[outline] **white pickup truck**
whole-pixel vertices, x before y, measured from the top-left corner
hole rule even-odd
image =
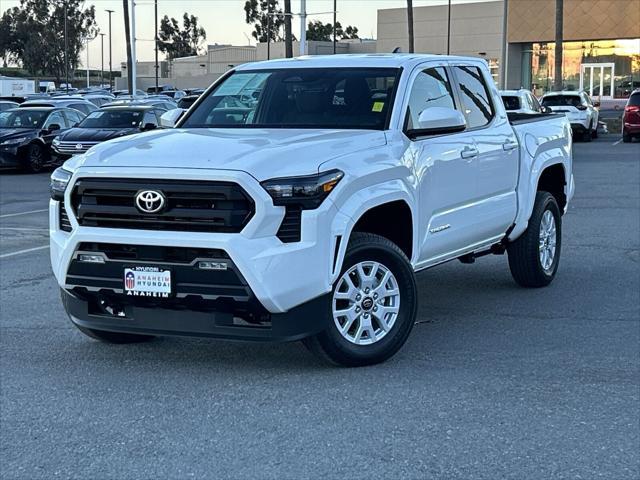
[[[466,264],[485,254],[507,254],[512,275],[521,287],[546,287],[556,275],[560,256],[562,217],[574,192],[570,124],[564,115],[545,114],[508,117],[484,61],[473,58],[391,54],[312,57],[240,65],[211,86],[178,122],[178,126],[105,142],[70,160],[52,174],[50,212],[51,261],[69,317],[82,332],[98,340],[119,343],[144,341],[159,335],[186,335],[261,341],[303,341],[312,351],[335,363],[354,367],[384,361],[400,349],[413,327],[420,295],[414,278],[417,272],[457,258]]]

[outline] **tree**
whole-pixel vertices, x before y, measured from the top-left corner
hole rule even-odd
[[[206,31],[198,25],[198,17],[184,13],[183,18],[183,28],[181,29],[178,22],[175,18],[170,18],[166,15],[162,18],[158,35],[158,49],[167,55],[168,60],[181,57],[198,55],[201,43],[206,39]]]
[[[555,0],[555,63],[554,90],[559,91],[563,90],[562,72],[563,62],[562,64],[563,46],[563,0]]]
[[[333,34],[333,24],[329,23],[323,24],[321,21],[317,20],[308,23],[307,34],[307,40],[324,41],[330,41]],[[358,38],[358,27],[348,26],[344,31],[340,23],[341,22],[336,22],[336,37],[339,39],[354,39]]]
[[[285,58],[293,58],[293,39],[291,21],[291,0],[284,0],[284,11],[285,15],[284,20],[285,42]]]
[[[407,0],[407,13],[408,31],[409,49],[409,53],[414,53],[414,31],[413,8],[413,0]]]
[[[95,21],[95,8],[92,6],[82,10],[83,0],[20,0],[20,6],[5,11],[0,21],[0,50],[4,63],[14,62],[19,64],[32,75],[53,75],[59,83],[65,72],[65,54],[64,41],[65,19],[65,5],[67,13],[66,26],[67,24],[68,63],[73,71],[77,68],[85,39],[94,37],[98,31]]]
[[[130,29],[129,6],[129,0],[123,0],[123,14],[125,30],[126,51],[127,59],[127,72],[128,90],[131,95],[135,95],[135,87],[133,84],[133,78],[132,74],[133,68],[132,55],[131,34]]]
[[[283,25],[285,21],[282,9],[279,6],[278,0],[246,0],[244,8],[246,23],[254,26],[254,30],[251,35],[259,42],[276,41],[281,41],[283,38],[280,33],[280,29]]]

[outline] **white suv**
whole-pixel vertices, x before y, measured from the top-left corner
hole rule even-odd
[[[590,142],[592,138],[597,138],[597,130],[598,126],[599,112],[596,107],[599,107],[599,102],[594,103],[586,92],[568,91],[546,93],[542,98],[542,106],[550,108],[553,112],[565,113],[569,120],[575,136],[582,138],[585,142]]]

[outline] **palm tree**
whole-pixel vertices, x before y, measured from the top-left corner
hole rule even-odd
[[[562,74],[562,69],[563,65],[562,60],[563,44],[563,0],[555,0],[555,62],[554,90],[561,91],[563,87]]]
[[[414,33],[413,10],[413,4],[412,0],[407,0],[407,16],[408,26],[409,48],[409,53],[414,53]]]
[[[284,0],[284,15],[285,45],[285,58],[292,58],[293,56],[292,40],[291,19],[291,0]]]
[[[133,85],[132,71],[133,69],[132,59],[131,42],[130,22],[129,17],[129,6],[128,4],[129,0],[123,0],[124,23],[125,27],[125,34],[127,54],[127,74],[128,86],[129,94],[134,95],[135,93]]]

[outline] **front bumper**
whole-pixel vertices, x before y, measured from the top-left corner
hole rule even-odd
[[[232,310],[184,310],[184,304],[171,304],[164,307],[150,304],[120,303],[106,304],[99,294],[66,290],[62,289],[61,293],[64,306],[72,322],[81,327],[97,330],[163,336],[190,336],[252,341],[277,342],[296,341],[318,333],[325,329],[330,318],[329,296],[325,295],[305,303],[285,313],[270,314],[265,311],[259,322],[247,322],[237,317]],[[103,305],[114,305],[120,309],[121,316],[117,316],[104,309]]]
[[[18,147],[4,147],[0,146],[0,167],[17,167],[21,165],[21,161],[19,157]]]
[[[50,201],[50,251],[53,270],[60,287],[70,291],[84,283],[69,281],[69,270],[78,247],[86,243],[104,243],[163,247],[215,249],[225,252],[257,301],[269,314],[282,314],[330,292],[339,267],[335,250],[339,248],[337,240],[345,231],[333,231],[334,225],[345,225],[351,220],[340,213],[328,198],[318,209],[303,211],[301,224],[302,238],[300,242],[284,243],[275,236],[284,216],[284,207],[274,207],[270,197],[255,179],[246,173],[234,171],[207,171],[172,169],[154,169],[152,176],[147,168],[131,168],[121,173],[109,171],[110,177],[200,180],[204,177],[222,181],[232,181],[240,184],[255,202],[255,214],[240,233],[212,233],[198,232],[141,230],[79,226],[72,209],[71,194],[72,186],[78,178],[96,176],[95,172],[75,173],[65,195],[64,209],[71,225],[71,232],[60,230],[60,203],[54,200]]]

